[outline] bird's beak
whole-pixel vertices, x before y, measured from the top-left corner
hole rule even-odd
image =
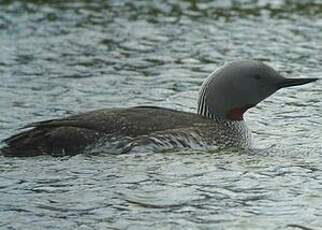
[[[282,88],[294,86],[303,85],[309,83],[314,82],[318,80],[318,78],[294,78],[296,79],[288,78],[284,78],[277,83],[278,88]]]

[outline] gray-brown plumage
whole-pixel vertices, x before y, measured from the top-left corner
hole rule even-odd
[[[210,132],[214,131],[218,134],[222,134],[226,129],[223,127],[219,129],[220,124],[212,120],[196,114],[156,107],[141,106],[143,107],[138,107],[119,109],[106,109],[98,110],[64,118],[32,123],[23,128],[32,128],[4,140],[8,147],[2,148],[2,153],[7,156],[33,156],[45,154],[61,155],[65,154],[67,155],[76,154],[80,152],[90,145],[94,145],[99,139],[104,138],[108,141],[110,137],[119,137],[123,136],[132,137],[135,143],[148,143],[155,138],[162,140],[163,137],[170,134],[174,140],[179,133],[184,137],[188,132],[194,133],[200,137],[199,142],[212,142],[205,137],[209,136],[214,137],[214,134],[210,135]],[[222,142],[225,139],[223,134]]]

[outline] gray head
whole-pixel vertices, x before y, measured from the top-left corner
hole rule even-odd
[[[211,74],[203,84],[200,93],[198,103],[198,114],[211,118],[215,117],[223,119],[234,120],[242,120],[244,112],[248,109],[254,106],[281,88],[306,84],[318,80],[315,78],[302,78],[292,79],[283,77],[272,68],[258,61],[247,60],[245,61],[237,61],[223,66]]]

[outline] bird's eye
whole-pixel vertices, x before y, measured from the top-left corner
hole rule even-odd
[[[253,76],[253,78],[258,80],[262,79],[262,76],[258,74],[257,74]]]

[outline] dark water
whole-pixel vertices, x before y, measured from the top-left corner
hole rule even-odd
[[[157,105],[188,111],[195,111],[198,89],[207,75],[223,63],[242,58],[252,58],[264,61],[287,75],[297,77],[322,77],[322,1],[257,0],[250,1],[147,1],[40,1],[0,1],[0,140],[14,133],[16,129],[29,122],[62,116],[104,107],[124,107],[136,105]],[[0,229],[136,229],[289,229],[322,229],[322,170],[321,143],[322,121],[321,82],[305,86],[280,91],[249,112],[247,116],[247,121],[254,134],[256,151],[252,154],[237,152],[173,152],[150,154],[145,152],[125,155],[87,154],[63,158],[44,157],[26,158],[0,158]]]

